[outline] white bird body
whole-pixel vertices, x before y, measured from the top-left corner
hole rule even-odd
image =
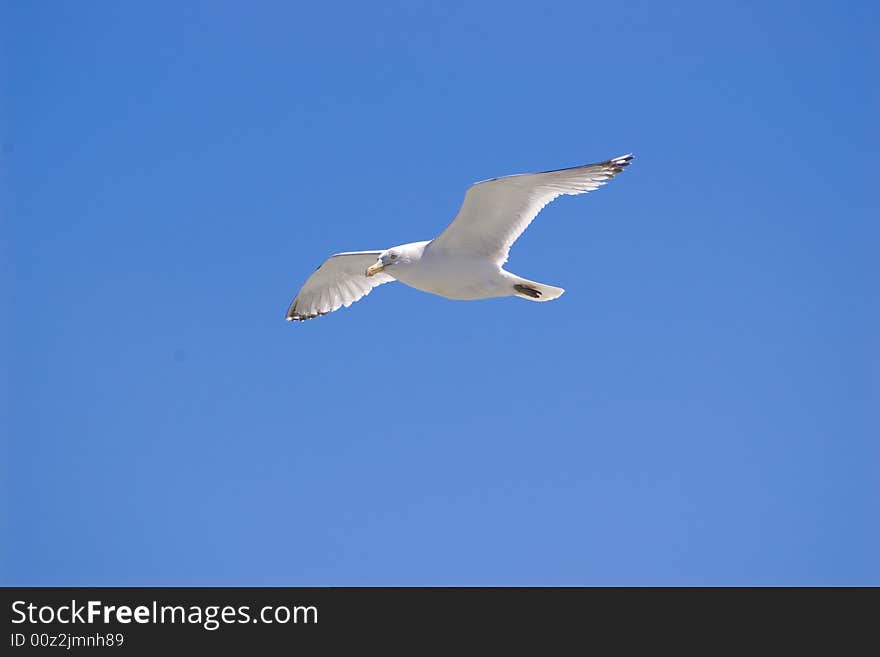
[[[430,240],[393,247],[394,251],[399,253],[399,262],[394,265],[393,274],[395,279],[413,288],[453,300],[470,300],[513,295],[511,276],[488,259],[469,253],[456,253],[448,254],[429,248]]]
[[[456,217],[438,237],[432,240],[405,244],[382,251],[345,252],[329,257],[307,280],[288,309],[287,320],[306,320],[348,306],[369,293],[373,287],[396,280],[422,291],[455,300],[473,300],[497,297],[516,296],[533,301],[549,301],[562,296],[564,289],[524,279],[503,269],[511,246],[546,204],[562,194],[581,194],[599,187],[629,164],[632,156],[626,155],[596,164],[534,174],[521,174],[488,180],[471,186]]]

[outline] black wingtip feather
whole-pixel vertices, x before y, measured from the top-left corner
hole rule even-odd
[[[600,163],[599,166],[606,166],[610,168],[613,175],[615,175],[623,171],[625,167],[629,166],[633,158],[633,154],[626,154],[626,155],[611,159],[607,161]]]
[[[591,167],[604,167],[608,169],[607,174],[603,171],[600,175],[604,174],[610,177],[618,173],[622,172],[625,167],[629,166],[633,158],[633,154],[629,153],[621,156],[597,163],[551,170],[540,172],[541,173],[555,173],[572,169],[577,169]]]
[[[316,318],[325,315],[330,313],[328,312],[318,312],[306,314],[301,314],[296,312],[296,308],[295,306],[289,310],[286,316],[286,321],[304,321]]]

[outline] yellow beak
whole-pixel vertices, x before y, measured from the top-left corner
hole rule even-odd
[[[365,273],[368,278],[384,270],[384,263],[378,262],[368,267]]]

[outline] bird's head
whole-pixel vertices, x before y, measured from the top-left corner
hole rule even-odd
[[[374,264],[367,268],[366,272],[366,276],[369,277],[381,272],[397,263],[400,259],[400,253],[393,248],[387,250],[380,255]]]
[[[411,264],[421,258],[424,249],[428,242],[419,242],[402,245],[390,248],[380,254],[376,262],[368,268],[365,273],[368,278],[387,269],[391,270],[395,267]]]

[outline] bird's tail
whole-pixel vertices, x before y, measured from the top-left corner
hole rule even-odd
[[[519,277],[515,277],[513,284],[513,295],[532,301],[539,302],[549,301],[556,299],[564,293],[564,289],[532,281]]]

